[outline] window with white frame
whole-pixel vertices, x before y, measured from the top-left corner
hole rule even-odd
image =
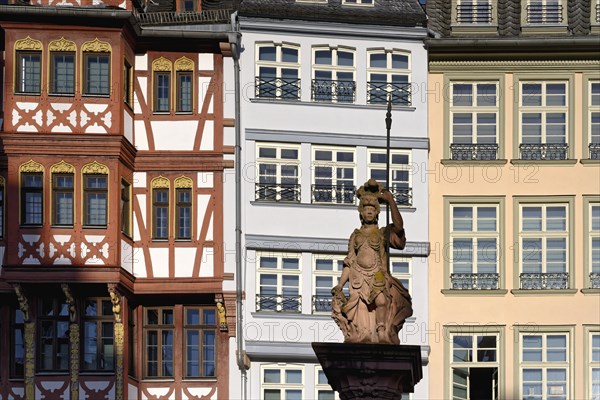
[[[399,280],[406,289],[410,292],[412,291],[412,259],[405,257],[390,257],[390,272],[392,276]]]
[[[567,22],[564,14],[565,10],[565,3],[561,0],[528,0],[525,5],[526,11],[524,14],[526,24],[531,25],[561,25]]]
[[[300,96],[300,77],[299,45],[288,43],[257,43],[256,77],[255,92],[256,97],[263,98],[297,100]]]
[[[567,82],[520,82],[520,111],[519,115],[520,121],[520,158],[527,160],[560,160],[568,158],[568,95]]]
[[[270,311],[292,313],[301,313],[302,306],[300,290],[301,284],[301,258],[299,254],[287,253],[282,254],[268,253],[257,253],[257,288],[256,311]]]
[[[450,353],[451,395],[453,400],[488,399],[498,399],[499,362],[498,358],[499,352],[499,333],[487,331],[474,333],[451,333],[451,355]]]
[[[452,82],[450,86],[451,90],[450,117],[451,125],[450,141],[451,157],[455,160],[497,160],[498,146],[499,82],[489,82]]]
[[[588,111],[588,120],[589,142],[589,159],[600,159],[600,81],[590,81],[589,84]]]
[[[346,255],[315,254],[313,257],[313,280],[314,278],[313,304],[312,313],[317,313],[322,312],[331,313],[332,309],[332,296],[331,291],[334,286],[338,284],[340,278],[344,267],[343,261]],[[345,285],[344,290],[345,295],[349,296],[347,285]]]
[[[455,23],[462,25],[489,24],[493,23],[493,6],[491,0],[459,0],[456,2],[455,19]]]
[[[372,6],[374,5],[373,0],[343,0],[342,3],[344,5],[359,5]]]
[[[600,400],[600,332],[596,331],[591,332],[588,332],[587,345],[589,353],[587,354],[588,360],[588,387],[587,392],[590,400]]]
[[[301,366],[291,365],[287,365],[283,366],[278,363],[273,365],[263,365],[261,368],[261,391],[263,400],[300,400],[304,399],[303,393],[304,391],[304,371]]]
[[[322,47],[315,47],[313,50],[313,61],[312,100],[315,101],[347,103],[353,103],[355,98],[355,50],[350,48]]]
[[[338,393],[333,390],[329,384],[326,376],[321,366],[315,366],[315,400],[338,400],[339,398]],[[401,397],[404,399],[404,396]]]
[[[569,341],[569,333],[563,332],[542,332],[534,334],[520,333],[519,339],[520,351],[520,386],[521,394],[520,398],[530,400],[538,399],[559,400],[565,400],[570,398],[569,359],[570,350]]]
[[[391,96],[392,104],[408,106],[411,105],[411,88],[410,53],[380,49],[368,51],[368,67],[367,102],[370,104],[386,104],[388,100],[388,96]]]
[[[450,238],[452,249],[452,257],[450,261],[450,283],[452,289],[499,289],[498,257],[499,235],[498,221],[499,209],[499,204],[483,204],[479,205],[463,204],[451,204],[450,209],[451,215]]]
[[[521,289],[569,289],[568,243],[569,237],[568,204],[520,204],[520,246],[521,250],[520,259],[521,268],[520,281]]]
[[[588,257],[590,276],[590,288],[600,289],[600,203],[589,203],[588,218],[588,245],[589,253]]]
[[[393,194],[397,204],[404,206],[412,206],[411,171],[412,167],[410,151],[405,151],[393,150],[390,152],[389,189]],[[385,185],[386,181],[387,154],[385,150],[368,150],[368,168],[370,177]]]
[[[284,145],[269,143],[257,143],[257,155],[256,162],[258,170],[258,175],[255,190],[255,196],[256,200],[289,202],[300,202],[300,185],[299,181],[300,159],[300,145]]]
[[[356,165],[354,148],[329,148],[313,147],[312,152],[313,182],[312,195],[312,203],[327,203],[354,204],[355,180],[355,173]]]

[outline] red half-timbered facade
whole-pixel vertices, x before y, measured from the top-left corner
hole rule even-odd
[[[224,131],[236,122],[223,113],[223,61],[239,37],[231,22],[232,4],[218,1],[154,1],[142,4],[136,1],[40,0],[31,3],[13,2],[0,5],[0,43],[2,47],[0,159],[0,399],[229,399],[229,341],[235,334],[235,293],[224,289],[235,276],[224,269],[223,174],[233,167],[233,147],[224,144]]]

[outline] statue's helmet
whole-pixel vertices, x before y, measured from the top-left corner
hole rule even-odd
[[[364,206],[373,206],[376,210],[378,214],[380,211],[380,205],[383,201],[382,193],[383,186],[374,179],[370,179],[356,191],[356,195],[359,200],[358,211],[361,212]]]

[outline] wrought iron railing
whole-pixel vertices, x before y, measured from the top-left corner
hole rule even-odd
[[[600,143],[590,143],[589,146],[589,158],[592,159],[596,160],[600,160]]]
[[[473,2],[461,2],[457,6],[457,23],[464,24],[484,24],[492,22],[492,5],[489,3],[484,3],[475,1]]]
[[[521,289],[569,289],[569,273],[520,273],[520,285]]]
[[[396,204],[404,206],[412,206],[412,188],[400,188],[390,187],[390,191],[393,195],[395,199]]]
[[[519,145],[521,160],[566,160],[568,157],[568,144],[523,144]]]
[[[540,2],[536,2],[527,5],[527,24],[561,24],[563,21],[563,8],[562,4],[555,3],[553,4],[543,4]]]
[[[497,160],[498,148],[499,148],[498,144],[454,144],[453,142],[450,146],[452,160]]]
[[[590,288],[599,289],[600,289],[600,273],[596,272],[592,272],[589,276],[590,280]]]
[[[219,9],[217,10],[206,10],[199,12],[152,12],[144,13],[134,12],[135,17],[141,26],[162,25],[194,24],[221,23],[230,23],[231,19],[232,10],[226,9]]]
[[[312,100],[315,101],[334,102],[343,103],[353,103],[355,99],[356,85],[354,81],[333,80],[319,79],[312,79]]]
[[[468,290],[474,289],[481,290],[494,290],[499,288],[499,273],[453,273],[450,275],[451,285],[451,289]]]
[[[332,310],[332,296],[325,296],[313,295],[312,298],[312,309],[313,313],[320,312],[331,312]]]
[[[256,294],[256,311],[268,311],[292,313],[301,313],[302,309],[301,295],[289,296],[290,295],[285,296],[280,294],[274,295],[268,295]]]
[[[388,96],[391,95],[392,104],[396,105],[409,106],[411,105],[411,91],[412,85],[409,83],[396,83],[376,82],[370,81],[368,83],[367,100],[368,104],[386,104],[388,100]]]
[[[255,194],[255,199],[263,201],[288,202],[300,202],[300,184],[289,184],[267,183],[256,183]]]
[[[258,98],[285,99],[292,100],[298,100],[301,94],[300,89],[301,86],[300,79],[277,78],[267,79],[259,77],[255,77],[255,96]]]
[[[595,8],[596,10],[596,23],[600,23],[600,3],[597,3]]]
[[[354,204],[355,200],[355,187],[341,184],[335,185],[328,185],[312,184],[312,203],[326,203],[349,204]]]

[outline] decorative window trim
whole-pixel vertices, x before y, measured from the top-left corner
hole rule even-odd
[[[399,92],[402,94],[397,97],[392,96],[392,104],[399,106],[412,106],[412,54],[410,50],[396,49],[371,48],[373,49],[367,49],[367,104],[386,104],[387,102],[380,102],[372,101],[370,95],[373,89],[371,86],[372,82],[371,74],[386,74],[385,90],[388,95]],[[386,67],[371,67],[371,55],[376,54],[382,54],[386,54]],[[393,55],[407,56],[408,69],[393,68]],[[398,83],[394,83],[392,76],[407,76],[407,82],[405,87]],[[395,101],[396,99],[401,101]]]
[[[50,167],[51,179],[52,200],[50,203],[50,212],[52,224],[58,226],[73,226],[75,222],[75,192],[76,194],[75,170],[74,166],[62,160]],[[73,181],[73,185],[71,189],[72,197],[72,209],[71,224],[57,224],[57,216],[55,213],[57,205],[55,196],[57,191],[62,192],[66,191],[56,187],[54,179],[55,175],[71,176]]]
[[[153,240],[159,240],[161,241],[169,239],[170,229],[171,204],[170,203],[171,192],[170,187],[171,185],[170,180],[162,176],[159,176],[152,179],[150,184],[151,190],[151,205],[150,209],[151,215],[151,236]],[[167,224],[165,237],[157,237],[155,229],[156,228],[155,213],[155,190],[167,190],[167,202],[166,209],[167,207],[166,218]]]
[[[584,249],[584,288],[592,288],[591,271],[592,273],[592,245],[591,247],[592,238],[600,238],[600,231],[593,231],[591,226],[592,214],[591,212],[592,206],[600,206],[600,196],[583,196],[583,205],[584,209],[583,211],[584,219],[583,227]],[[595,287],[596,289],[600,289],[600,285]],[[598,280],[600,280],[599,276]]]
[[[97,38],[93,40],[84,42],[81,46],[81,59],[83,63],[81,69],[81,92],[83,96],[96,97],[106,97],[111,95],[113,90],[112,77],[112,65],[113,61],[112,52],[112,47],[108,42],[102,41]],[[88,81],[86,60],[88,55],[93,55],[95,54],[108,54],[108,89],[107,93],[88,93],[87,85]]]
[[[42,78],[44,54],[42,42],[36,39],[33,39],[29,36],[25,37],[27,38],[16,40],[14,44],[13,79],[14,85],[13,89],[15,94],[32,95],[40,95],[43,87]],[[40,61],[39,74],[39,84],[37,90],[32,92],[28,92],[21,88],[20,86],[24,79],[21,75],[19,66],[20,54],[24,55],[31,54],[29,55],[39,54]]]
[[[77,87],[78,87],[77,76],[77,67],[79,61],[77,57],[77,47],[75,43],[62,37],[60,39],[51,41],[48,45],[48,49],[50,56],[48,64],[48,90],[47,90],[50,95],[57,96],[70,96],[74,95]],[[54,60],[54,55],[58,55],[60,54],[69,54],[73,56],[73,88],[72,92],[59,92],[54,89],[54,67],[55,69]]]
[[[175,78],[172,85],[173,86],[174,94],[173,98],[175,102],[175,109],[177,113],[191,113],[194,111],[196,102],[195,95],[195,79],[194,75],[195,67],[195,62],[188,58],[189,57],[182,56],[174,62]],[[183,75],[190,75],[190,110],[185,110],[181,109],[180,99],[181,95],[181,89],[179,79]]]
[[[44,192],[45,172],[45,168],[40,164],[32,160],[27,161],[29,162],[24,163],[19,166],[19,210],[20,218],[19,218],[21,226],[39,226],[44,224],[45,219],[44,210],[45,196]],[[24,192],[22,178],[24,174],[42,174],[42,186],[40,190],[41,194],[42,219],[40,224],[35,224],[31,225],[29,224],[25,224],[25,212],[24,205],[25,205],[23,196]]]
[[[174,191],[175,199],[174,203],[175,207],[175,219],[174,224],[175,234],[174,236],[176,240],[192,240],[194,237],[194,200],[195,194],[193,188],[193,182],[191,178],[184,176],[180,176],[174,180]],[[189,237],[180,236],[180,223],[179,212],[181,207],[178,195],[180,191],[189,191],[190,195],[190,202],[185,204],[189,207],[190,211],[189,221],[190,223],[190,232]]]
[[[81,170],[82,194],[81,221],[85,227],[107,227],[108,225],[110,213],[110,201],[111,197],[110,186],[110,179],[109,168],[105,165],[94,161],[84,165]],[[106,175],[107,186],[105,190],[106,192],[106,219],[105,224],[95,225],[89,225],[88,222],[86,212],[86,174],[91,176]]]
[[[265,393],[266,390],[279,390],[280,398],[287,398],[285,390],[289,390],[300,391],[300,398],[304,398],[304,393],[306,384],[305,377],[305,368],[304,364],[278,363],[280,364],[260,364],[260,386],[261,398],[266,398]],[[265,370],[279,370],[280,382],[278,383],[265,383]],[[287,371],[301,371],[301,383],[289,383],[285,382],[286,378],[285,376]]]

